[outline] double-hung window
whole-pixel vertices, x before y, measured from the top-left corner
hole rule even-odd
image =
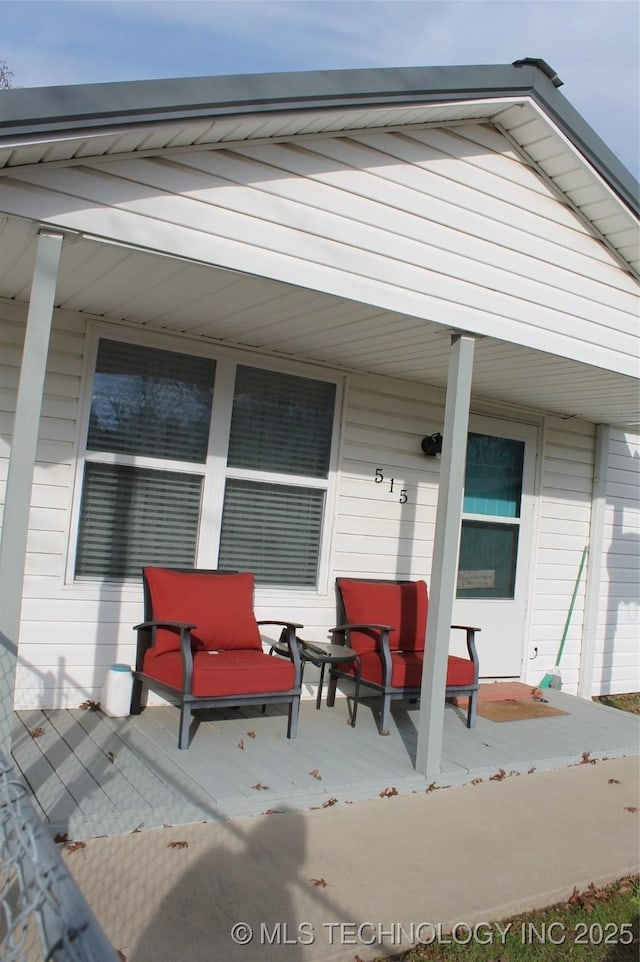
[[[215,365],[214,360],[106,339],[99,340],[87,435],[75,568],[76,578],[121,581],[138,578],[143,565],[191,566],[195,564],[202,494],[211,418]]]
[[[315,588],[318,583],[329,483],[336,403],[336,383],[211,358],[102,338],[98,342],[84,457],[75,558],[75,580],[126,581],[139,579],[142,565],[221,567],[254,572],[257,585]],[[222,457],[211,458],[212,438],[225,439]],[[215,390],[216,370],[226,370]]]
[[[227,465],[227,474],[221,530],[219,562],[222,567],[247,568],[255,573],[257,584],[316,586],[322,529],[326,501],[336,392],[335,384],[246,366],[237,366]]]

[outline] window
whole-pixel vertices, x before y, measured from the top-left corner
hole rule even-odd
[[[524,441],[473,433],[468,436],[463,510],[457,592],[457,598],[482,598],[509,599],[514,597],[521,509],[524,456]]]
[[[228,457],[228,475],[224,501],[219,562],[222,567],[241,567],[255,572],[257,584],[315,586],[328,481],[336,389],[334,384],[239,365],[236,376]],[[282,483],[282,475],[288,475],[287,483]]]
[[[205,458],[207,453],[216,362],[207,359],[103,339],[99,343],[90,410],[75,569],[76,577],[119,581],[139,577],[143,564],[190,565],[195,563]]]
[[[166,350],[101,338],[98,344],[85,449],[75,561],[75,578],[112,581],[139,580],[142,565],[222,567],[254,571],[257,585],[317,587],[329,482],[337,388],[335,383]],[[223,454],[207,461],[212,434],[225,449]],[[228,373],[220,381],[214,401],[214,379],[224,365]]]

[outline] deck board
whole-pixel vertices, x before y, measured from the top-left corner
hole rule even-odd
[[[286,739],[286,709],[269,705],[266,714],[252,708],[203,713],[187,752],[177,748],[178,711],[170,706],[148,708],[135,718],[115,719],[85,709],[17,712],[13,750],[14,760],[53,832],[64,831],[77,838],[134,831],[139,828],[259,814],[266,811],[298,810],[373,798],[392,788],[401,793],[424,791],[430,786],[414,769],[419,706],[394,702],[389,736],[379,736],[376,724],[376,699],[364,698],[359,708],[356,729],[350,728],[347,700],[339,697],[333,710],[324,705],[318,712],[312,700],[302,702],[297,739]],[[441,772],[434,784],[443,786],[490,778],[503,770],[507,775],[582,763],[584,752],[592,759],[640,753],[640,727],[638,717],[551,690],[547,700],[569,714],[502,724],[478,717],[476,729],[467,730],[462,710],[446,705]],[[38,739],[29,734],[38,726],[45,730]]]

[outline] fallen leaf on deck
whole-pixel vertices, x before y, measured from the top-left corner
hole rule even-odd
[[[389,798],[398,795],[398,790],[394,787],[390,788],[386,788],[380,792],[380,798]]]
[[[44,734],[46,730],[42,727],[39,726],[31,730],[30,734],[33,739],[40,737]]]
[[[638,808],[634,806],[626,806],[625,809],[627,811],[634,814],[638,812]]]
[[[270,786],[263,785],[263,784],[259,782],[252,786],[253,789],[260,790],[268,790]]]
[[[324,802],[322,805],[322,809],[332,807],[338,803],[338,799],[334,797],[332,797]]]
[[[250,731],[246,733],[248,737],[254,739],[256,738],[256,734],[254,731]]]
[[[65,844],[65,848],[70,852],[74,852],[86,848],[86,843],[82,841],[70,841]]]
[[[88,699],[79,705],[80,709],[88,710],[93,712],[101,710],[100,702]]]
[[[610,778],[609,780],[608,778],[608,784],[620,784],[620,780],[614,778]]]
[[[308,881],[311,881],[315,887],[326,887],[328,883],[327,884],[326,880],[323,878],[316,879],[312,878]]]
[[[590,752],[582,752],[582,760],[579,764],[596,764],[596,759],[590,759]]]
[[[313,777],[318,780],[322,780],[322,776],[319,773],[317,768],[309,772],[309,774]]]
[[[68,833],[58,833],[55,837],[54,841],[57,843],[66,843],[68,840]]]
[[[131,834],[138,833],[143,829],[144,823],[140,823],[138,826],[131,831]]]
[[[243,739],[240,739],[240,740],[237,747],[241,749],[242,750],[244,750],[244,743]]]
[[[499,771],[490,777],[490,780],[500,781],[507,777],[506,774],[505,770],[501,768]]]
[[[477,785],[482,783],[484,779],[480,778],[475,778],[471,780],[471,785]]]
[[[184,849],[188,847],[189,843],[184,840],[179,840],[177,841],[172,841],[168,843],[167,847],[174,849]]]
[[[114,763],[114,753],[110,751],[106,753],[106,757],[108,758],[111,763]]]

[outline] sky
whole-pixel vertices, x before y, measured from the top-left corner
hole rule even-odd
[[[561,92],[637,178],[640,174],[640,4],[633,0],[367,0],[107,0],[0,0],[0,57],[13,73],[13,87],[28,87],[130,80],[286,71],[409,66],[508,64],[525,56],[546,59],[564,83]]]

